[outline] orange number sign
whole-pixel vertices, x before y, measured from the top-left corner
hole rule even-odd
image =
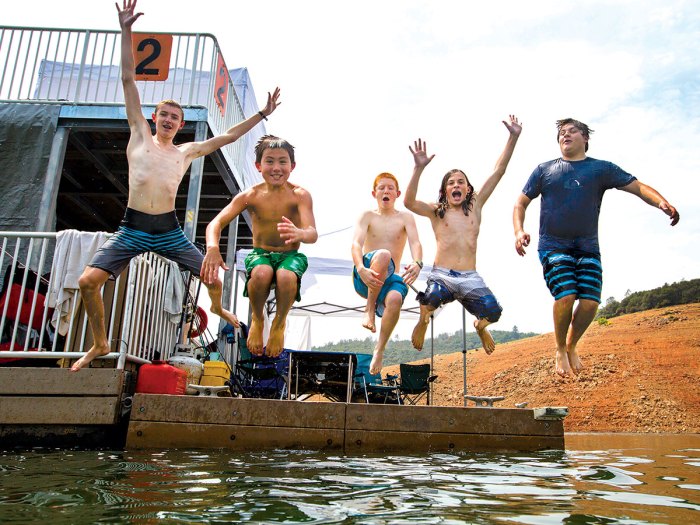
[[[133,33],[132,44],[135,66],[135,80],[141,80],[162,81],[168,79],[171,52],[173,39],[172,35],[162,34],[155,34]]]

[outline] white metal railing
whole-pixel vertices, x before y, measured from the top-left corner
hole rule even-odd
[[[0,26],[0,101],[15,102],[124,104],[120,76],[120,31],[106,31]],[[218,43],[212,34],[172,34],[172,44],[167,79],[155,81],[149,80],[137,81],[142,104],[155,104],[164,99],[172,98],[187,106],[205,106],[208,111],[208,122],[214,134],[220,134],[245,118],[241,103],[238,98]],[[241,141],[237,141],[221,149],[230,165],[237,167],[245,165],[245,150]],[[225,87],[226,101],[224,112],[220,107],[216,91],[221,88],[221,81]]]
[[[77,289],[65,323],[66,328],[61,335],[56,309],[50,306],[49,291],[55,289],[54,274],[52,262],[58,233],[50,232],[0,232],[0,266],[3,291],[0,295],[0,361],[20,358],[39,359],[79,358],[92,344],[87,317],[81,305]],[[107,335],[113,350],[106,359],[117,359],[117,368],[123,368],[127,361],[142,363],[158,358],[167,359],[171,356],[179,339],[181,320],[180,314],[165,311],[171,293],[168,285],[169,279],[182,279],[182,274],[174,263],[149,252],[132,260],[128,271],[104,287],[103,294]],[[196,287],[198,283],[194,277],[190,285]]]

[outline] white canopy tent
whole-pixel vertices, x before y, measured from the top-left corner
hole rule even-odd
[[[293,305],[289,313],[285,338],[285,348],[311,350],[311,318],[320,316],[347,317],[362,317],[366,302],[353,291],[355,298],[351,301],[328,302],[325,297],[333,295],[338,286],[323,287],[322,277],[344,278],[345,282],[340,286],[352,289],[351,278],[354,265],[351,260],[316,257],[308,257],[309,266],[302,279],[301,290],[301,301]],[[420,306],[416,300],[411,297],[413,292],[423,288],[428,276],[432,270],[432,266],[425,265],[413,290],[406,298],[401,315],[404,318],[418,319]],[[251,250],[241,249],[236,252],[234,297],[233,312],[237,313],[237,305],[239,280],[244,284],[246,272],[244,260]],[[466,310],[462,308],[462,328],[464,344],[463,355],[463,373],[464,393],[465,397],[467,393],[466,353]],[[266,312],[269,318],[275,312],[274,291],[271,291]],[[430,365],[432,374],[434,357],[433,334],[431,318],[430,335]],[[321,301],[306,300],[305,296],[311,295],[312,292],[320,292],[325,299]],[[433,312],[433,320],[442,310],[444,306]],[[466,407],[466,396],[464,402]]]
[[[305,319],[288,323],[287,334],[284,334],[287,348],[310,349],[311,318],[319,316],[348,317],[362,317],[366,302],[352,291],[351,279],[354,264],[351,260],[316,257],[308,257],[309,266],[302,279],[301,290],[301,301],[294,304],[288,316]],[[237,306],[239,279],[242,286],[245,281],[245,271],[244,260],[251,250],[241,249],[236,252],[236,277],[233,309],[236,313]],[[420,304],[411,297],[410,291],[400,315],[404,318],[418,319]],[[275,312],[274,292],[271,292],[266,313],[271,317]],[[349,300],[346,294],[333,294],[339,286],[351,291],[354,297]],[[424,282],[433,267],[426,265],[418,278]],[[330,285],[322,281],[329,277],[335,277],[334,284]],[[333,295],[344,300],[333,299]],[[313,300],[321,296],[323,300]],[[340,277],[345,281],[340,284]],[[434,315],[438,314],[440,310],[437,310]]]

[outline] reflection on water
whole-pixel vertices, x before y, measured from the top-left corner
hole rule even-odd
[[[0,523],[31,523],[45,521],[52,525],[75,523],[248,523],[363,524],[402,523],[421,524],[496,523],[557,524],[700,523],[700,435],[605,435],[566,435],[567,450],[520,454],[437,454],[421,456],[334,456],[315,452],[287,451],[241,454],[224,451],[154,451],[114,452],[38,450],[0,453]]]

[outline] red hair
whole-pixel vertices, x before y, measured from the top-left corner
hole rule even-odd
[[[386,178],[393,180],[396,186],[397,191],[399,191],[399,183],[396,177],[392,174],[386,172],[382,173],[381,173],[375,177],[373,184],[373,191],[377,189],[376,188],[378,184],[381,179]]]

